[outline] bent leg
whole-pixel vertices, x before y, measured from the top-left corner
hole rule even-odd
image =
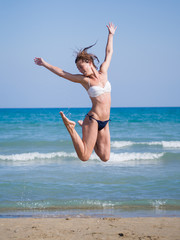
[[[109,160],[110,156],[110,137],[109,126],[109,122],[105,127],[105,128],[100,131],[98,131],[98,134],[96,143],[94,149],[96,153],[100,158],[101,160],[105,162]]]
[[[87,161],[89,158],[94,148],[97,138],[98,131],[97,128],[97,123],[94,121],[90,121],[87,116],[83,121],[82,128],[82,136],[83,134],[82,140],[76,131],[75,128],[76,123],[72,121],[71,121],[65,116],[63,112],[60,112],[61,116],[66,127],[72,139],[74,147],[80,160],[85,161]]]

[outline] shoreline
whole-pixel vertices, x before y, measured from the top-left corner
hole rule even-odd
[[[10,240],[11,239],[27,239],[31,240],[48,239],[54,240],[63,239],[85,239],[83,240],[104,239],[115,240],[120,238],[128,240],[134,239],[143,240],[178,240],[180,235],[180,218],[174,217],[166,217],[154,218],[150,217],[144,218],[96,218],[89,217],[85,218],[71,218],[23,218],[9,219],[5,218],[0,220],[0,230],[2,239]]]
[[[149,209],[132,209],[127,210],[114,208],[98,209],[93,209],[56,209],[52,210],[48,209],[30,209],[32,210],[27,209],[21,210],[22,209],[14,210],[9,210],[5,209],[0,211],[0,219],[9,218],[7,219],[14,218],[52,218],[85,218],[142,218],[140,217],[147,218],[160,218],[165,217],[169,218],[174,217],[180,218],[180,213],[179,209],[173,209],[169,210],[161,208]]]

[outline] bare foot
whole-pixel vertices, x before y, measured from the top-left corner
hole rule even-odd
[[[81,127],[82,127],[83,123],[83,120],[79,120],[78,122]]]
[[[72,133],[73,129],[74,130],[76,123],[74,121],[70,121],[64,114],[61,110],[60,114],[65,125],[68,131]]]

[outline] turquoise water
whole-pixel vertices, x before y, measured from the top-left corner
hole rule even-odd
[[[112,108],[110,125],[111,139],[111,156],[108,162],[101,162],[94,152],[88,162],[82,162],[78,159],[67,131],[59,115],[59,111],[63,110],[67,117],[75,121],[81,120],[90,109],[84,108],[64,109],[0,109],[0,217],[35,216],[63,216],[67,215],[80,216],[88,215],[99,216],[180,216],[180,108]],[[81,127],[77,124],[76,129],[81,136]]]

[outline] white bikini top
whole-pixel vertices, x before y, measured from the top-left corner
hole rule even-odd
[[[111,92],[111,85],[109,81],[107,81],[104,87],[98,86],[90,86],[90,85],[90,81],[89,84],[90,87],[89,88],[87,91],[89,96],[92,97],[96,97],[104,93],[108,93]]]

